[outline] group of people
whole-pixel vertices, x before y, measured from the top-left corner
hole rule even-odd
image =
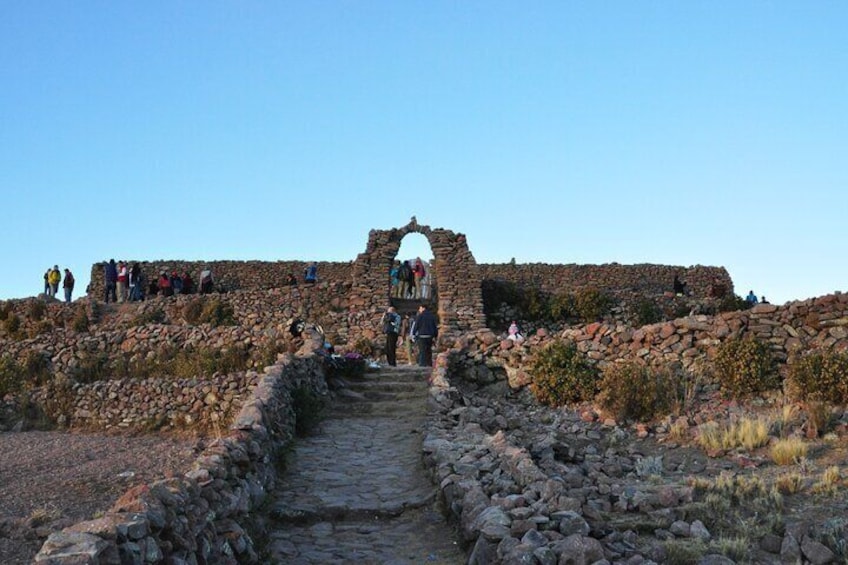
[[[111,259],[104,263],[104,301],[121,303],[125,301],[143,301],[146,297],[157,296],[172,296],[176,294],[191,294],[196,291],[194,281],[186,270],[179,274],[176,270],[169,274],[166,269],[160,271],[158,278],[149,280],[137,262],[129,266],[128,262]],[[199,274],[199,291],[202,295],[214,291],[214,280],[211,269],[205,267]]]
[[[748,306],[753,306],[757,304],[769,304],[769,303],[764,295],[759,298],[754,294],[753,290],[750,290],[748,294],[745,299]]]
[[[413,343],[418,343],[417,365],[423,367],[431,367],[433,363],[432,354],[433,344],[438,335],[438,324],[434,315],[425,304],[418,306],[418,312],[416,316],[407,315],[403,318],[397,313],[395,307],[390,306],[382,317],[381,322],[383,332],[386,337],[386,351],[387,363],[391,366],[397,366],[397,345],[405,344],[408,358],[411,365],[413,357],[412,350]]]
[[[68,268],[64,268],[64,278],[57,264],[51,268],[48,268],[44,275],[44,294],[53,298],[57,297],[59,285],[61,282],[64,293],[64,300],[70,304],[75,283],[74,276]]]
[[[395,260],[390,270],[391,290],[391,295],[393,298],[416,299],[427,298],[427,271],[421,259],[418,257],[412,265],[408,260],[402,262]]]

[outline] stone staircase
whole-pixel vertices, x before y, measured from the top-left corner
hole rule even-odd
[[[427,383],[428,369],[410,366],[384,368],[354,381],[338,393],[318,431],[314,435],[297,441],[286,473],[273,495],[269,515],[273,522],[268,546],[271,562],[294,564],[337,563],[465,563],[465,556],[455,542],[456,537],[435,505],[436,489],[424,472],[421,456],[422,427],[426,418]]]

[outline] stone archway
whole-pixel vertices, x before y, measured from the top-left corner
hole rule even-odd
[[[431,269],[438,284],[438,301],[437,312],[440,322],[440,335],[444,337],[458,335],[483,328],[485,324],[480,274],[475,260],[468,247],[465,236],[448,230],[419,225],[414,217],[406,226],[387,230],[371,230],[365,252],[359,254],[352,266],[353,274],[351,300],[351,327],[360,326],[369,320],[374,328],[389,302],[390,284],[388,273],[400,247],[402,239],[409,233],[419,233],[427,238],[434,257]]]

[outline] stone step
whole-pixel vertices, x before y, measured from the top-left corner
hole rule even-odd
[[[349,521],[367,519],[384,519],[398,516],[407,510],[421,508],[432,505],[435,500],[435,491],[432,487],[406,493],[394,499],[377,503],[359,502],[354,502],[319,505],[307,507],[300,507],[284,502],[279,503],[272,507],[269,513],[270,517],[279,523],[306,526],[320,522],[331,521]]]

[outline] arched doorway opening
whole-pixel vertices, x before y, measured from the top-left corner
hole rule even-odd
[[[429,240],[423,235],[419,233],[408,233],[401,240],[399,249],[393,260],[389,276],[390,280],[389,301],[402,316],[408,313],[414,313],[422,302],[432,309],[434,305],[438,304],[438,287],[436,273],[434,268],[434,258]]]

